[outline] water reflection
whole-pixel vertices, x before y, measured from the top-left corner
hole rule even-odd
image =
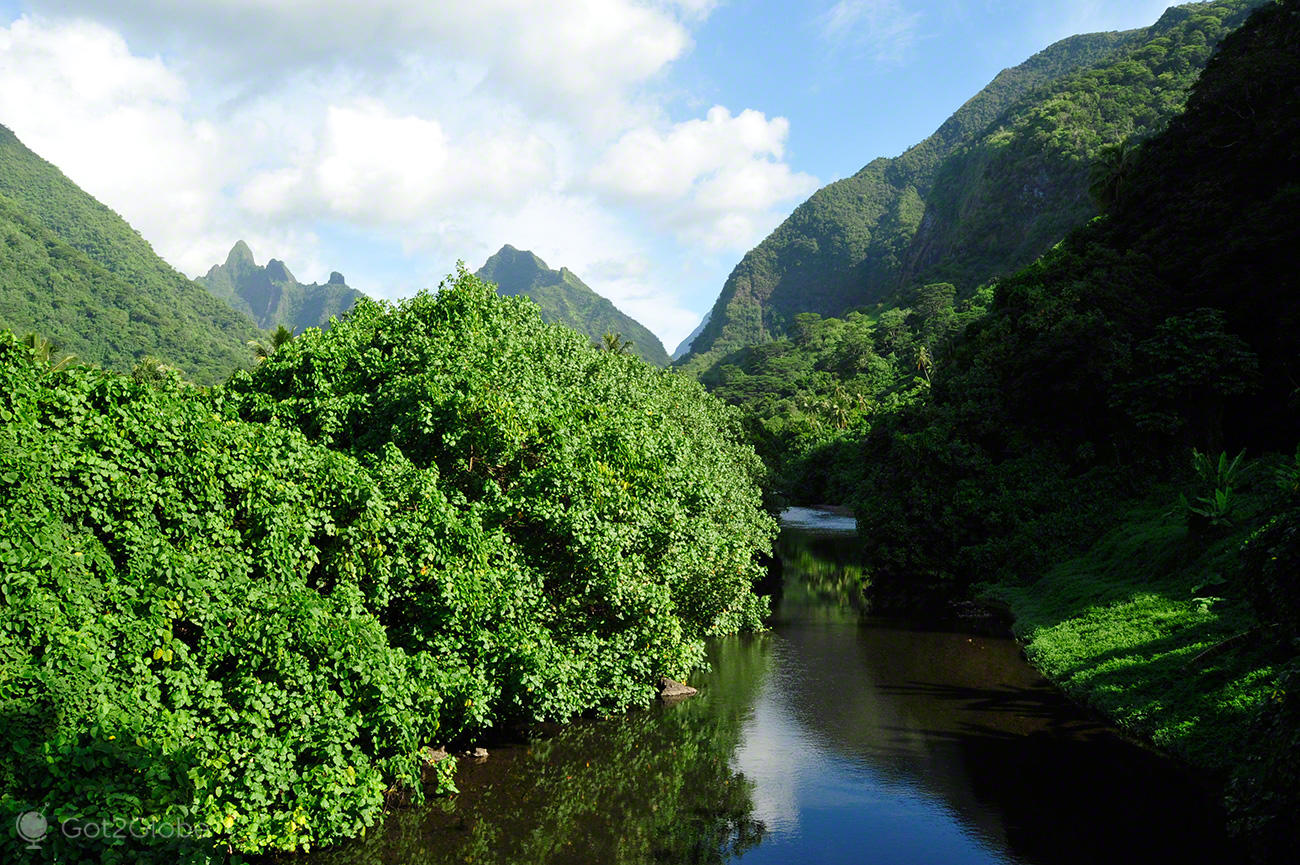
[[[495,746],[486,762],[463,761],[457,780],[461,793],[424,809],[397,812],[373,837],[309,857],[318,865],[366,865],[396,862],[426,865],[441,863],[688,863],[721,863],[742,854],[760,841],[765,830],[753,817],[753,785],[733,768],[729,760],[739,744],[742,727],[769,664],[768,640],[721,640],[711,649],[714,667],[727,670],[727,687],[708,687],[701,697],[604,721],[582,721],[519,744]]]
[[[716,641],[710,648],[711,672],[690,679],[702,692],[693,699],[611,720],[578,723],[515,746],[496,747],[488,761],[463,768],[458,796],[395,815],[367,840],[309,857],[320,865],[386,863],[712,863],[741,859],[748,865],[767,863],[1085,863],[1234,861],[1217,830],[1218,820],[1183,774],[1151,751],[1132,745],[1067,703],[1023,662],[1011,641],[869,618],[862,610],[862,582],[843,523],[809,515],[799,519],[813,530],[784,530],[780,542],[785,584],[768,633]]]
[[[768,673],[737,751],[735,766],[754,782],[755,815],[771,830],[761,845],[744,856],[744,862],[946,863],[1221,862],[1234,860],[1223,840],[1213,808],[1182,772],[1155,753],[1132,744],[1070,704],[1024,663],[1013,641],[866,617],[861,612],[861,575],[851,566],[853,540],[786,531],[781,539],[786,588],[774,618]]]

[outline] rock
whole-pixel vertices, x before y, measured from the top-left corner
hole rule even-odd
[[[662,677],[660,683],[661,688],[659,696],[663,699],[683,698],[693,696],[698,693],[697,689],[690,686],[666,677]]]
[[[442,761],[449,756],[448,752],[444,749],[440,747],[436,749],[428,746],[421,748],[420,755],[421,759],[428,765],[432,765]]]
[[[489,755],[488,750],[482,747],[477,747],[465,752],[465,756],[475,759],[486,759]]]
[[[346,284],[343,276],[340,272],[332,271],[329,277],[328,284],[333,285],[342,285]]]

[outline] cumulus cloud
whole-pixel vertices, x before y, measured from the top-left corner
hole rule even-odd
[[[626,92],[656,75],[690,47],[691,39],[683,21],[704,17],[713,4],[707,0],[657,4],[625,0],[477,0],[471,4],[452,0],[283,0],[274,4],[255,0],[156,0],[44,0],[43,9],[107,22],[142,42],[161,47],[231,78],[260,81],[289,77],[307,67],[349,66],[386,72],[402,64],[409,55],[433,54],[480,65],[486,82],[508,90],[542,112],[572,112],[593,125],[615,123],[630,106],[623,101]]]
[[[452,140],[438,120],[397,114],[377,102],[363,101],[351,106],[329,106],[314,148],[296,155],[294,164],[257,174],[244,186],[239,199],[250,210],[265,216],[335,216],[391,226],[420,219],[437,210],[476,203],[506,206],[526,198],[531,190],[549,183],[553,174],[548,145],[539,136],[518,130],[485,128],[460,141]]]
[[[676,226],[681,235],[716,249],[743,247],[754,242],[771,220],[774,207],[809,193],[818,186],[815,177],[793,171],[783,159],[790,126],[783,117],[769,119],[762,113],[748,108],[733,116],[726,107],[714,106],[704,118],[680,122],[665,130],[648,127],[634,128],[620,137],[592,170],[588,181],[598,190],[627,202],[652,207],[663,224]]]
[[[788,164],[789,123],[753,110],[712,109],[706,116],[672,123],[669,98],[654,89],[655,79],[691,46],[690,30],[710,14],[715,0],[577,0],[561,3],[490,0],[469,4],[421,0],[374,0],[366,5],[318,0],[193,0],[182,5],[169,0],[30,0],[41,13],[0,24],[0,122],[134,225],[168,261],[189,274],[204,273],[240,237],[250,242],[260,258],[277,257],[305,275],[340,268],[354,285],[378,296],[397,297],[436,282],[461,257],[474,267],[504,242],[533,249],[554,266],[567,266],[672,344],[691,330],[722,277],[701,278],[701,266],[721,271],[779,221],[783,205],[812,191],[817,182]]]
[[[221,133],[212,122],[187,119],[181,108],[189,96],[185,82],[157,59],[134,56],[119,35],[87,21],[52,27],[21,18],[0,29],[0,121],[11,127],[29,147],[56,165],[90,193],[113,206],[158,246],[174,253],[200,241],[206,231],[219,187],[228,173]]]

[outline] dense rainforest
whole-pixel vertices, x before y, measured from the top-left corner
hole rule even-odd
[[[393,307],[365,300],[328,331],[311,329],[217,389],[194,388],[173,373],[146,382],[82,365],[53,370],[10,335],[0,340],[0,557],[4,603],[0,611],[0,698],[7,732],[0,769],[6,818],[39,806],[52,815],[125,814],[144,838],[119,837],[104,861],[202,860],[216,851],[300,850],[364,833],[397,790],[420,792],[424,772],[448,784],[450,763],[430,765],[435,746],[471,739],[490,726],[613,710],[653,698],[660,675],[682,676],[702,662],[703,638],[759,626],[766,606],[752,591],[775,526],[760,506],[757,458],[742,438],[734,412],[684,377],[599,348],[571,330],[543,323],[532,302],[506,297],[463,271],[441,288]],[[82,855],[77,839],[59,837],[44,852],[64,858]],[[162,828],[180,825],[192,836],[178,841]]]
[[[147,242],[118,215],[79,188],[53,166],[30,151],[7,128],[0,126],[0,317],[0,327],[22,334],[36,332],[59,350],[105,368],[128,371],[148,356],[183,370],[193,381],[213,385],[250,360],[246,342],[261,336],[253,320],[204,291],[157,256]]]
[[[787,335],[795,315],[809,312],[835,316],[895,299],[902,292],[930,282],[952,282],[963,293],[1031,262],[1097,210],[1088,193],[1090,166],[1106,147],[1149,138],[1182,109],[1188,92],[1220,38],[1240,24],[1259,0],[1217,0],[1169,8],[1153,26],[1128,32],[1080,35],[1063,40],[999,75],[948,119],[934,134],[896,158],[875,159],[851,177],[834,182],[813,195],[738,264],[728,278],[704,328],[679,364],[694,373],[728,361],[727,355],[745,346]]]
[[[1188,96],[1186,111],[1147,139],[1095,152],[1085,176],[1100,213],[1026,268],[970,290],[948,282],[921,283],[874,307],[832,319],[810,312],[791,316],[783,337],[730,352],[701,376],[716,394],[744,408],[749,433],[768,464],[768,495],[780,502],[848,502],[857,514],[868,590],[877,608],[940,609],[949,599],[974,596],[1011,614],[1030,659],[1071,694],[1227,783],[1233,824],[1265,852],[1294,845],[1299,723],[1296,695],[1300,488],[1300,317],[1294,262],[1300,229],[1300,13],[1295,2],[1269,2],[1223,41]],[[1203,20],[1212,3],[1167,12],[1162,22]]]
[[[61,860],[192,862],[304,850],[364,836],[393,803],[452,788],[454,763],[442,748],[472,743],[492,728],[614,712],[653,699],[661,675],[681,677],[704,662],[706,638],[762,628],[767,602],[756,593],[782,504],[850,504],[863,540],[851,572],[874,609],[939,614],[968,599],[1008,617],[1030,660],[1072,696],[1219,781],[1235,828],[1261,862],[1296,846],[1300,780],[1300,369],[1300,315],[1293,256],[1300,243],[1300,6],[1295,0],[1219,0],[1170,9],[1150,29],[1069,38],[999,76],[922,144],[818,192],[737,266],[676,371],[656,338],[564,270],[507,246],[481,269],[396,305],[355,297],[342,281],[302,287],[277,260],[260,269],[243,243],[199,286],[167,267],[127,225],[0,129],[0,554],[0,810],[6,820],[35,807],[55,818],[126,814],[141,837],[51,840],[40,855]],[[545,856],[624,791],[628,771],[651,776],[665,807],[650,823],[663,836],[758,840],[745,779],[728,767],[743,722],[738,710],[718,723],[687,713],[628,725],[620,764],[542,777],[529,807],[559,803],[519,855]],[[263,323],[321,324],[252,358],[247,343],[261,336],[249,312]],[[664,846],[637,830],[620,839],[616,860],[642,862]],[[716,786],[704,811],[686,813],[683,786]],[[490,850],[495,829],[488,819],[469,830],[466,850]],[[306,294],[293,287],[324,289],[324,306],[300,322]],[[638,357],[592,344],[607,332],[629,340]],[[531,753],[584,745],[581,731]]]
[[[615,307],[611,301],[592,290],[568,268],[550,269],[544,261],[530,251],[517,249],[507,244],[489,258],[475,275],[496,285],[498,292],[507,296],[523,295],[530,298],[537,304],[544,321],[567,326],[600,344],[607,334],[618,336],[630,352],[657,367],[669,366],[669,357],[658,337],[641,324]]]

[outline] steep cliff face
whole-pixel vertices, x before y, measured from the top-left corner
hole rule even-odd
[[[701,371],[731,350],[783,335],[794,315],[806,311],[832,316],[889,299],[909,287],[935,281],[952,282],[964,291],[1030,262],[1095,212],[1088,192],[1090,168],[1105,146],[1152,135],[1181,110],[1188,92],[1219,40],[1242,22],[1259,0],[1220,0],[1169,9],[1155,25],[1140,30],[1075,36],[1057,43],[1014,68],[1005,70],[954,114],[933,135],[896,158],[874,160],[854,175],[819,190],[737,265],[723,287],[708,324],[679,364]]]
[[[543,319],[550,323],[562,324],[586,335],[598,343],[606,333],[614,333],[631,342],[632,352],[654,366],[668,366],[669,358],[660,340],[645,327],[616,308],[612,302],[596,293],[567,268],[552,270],[532,252],[505,245],[477,271],[476,276],[497,286],[498,293],[505,296],[522,295],[529,297],[540,306]]]
[[[213,295],[223,300],[233,308],[252,317],[260,327],[271,329],[281,325],[296,332],[308,327],[328,327],[330,318],[346,313],[364,294],[349,287],[340,273],[332,272],[326,284],[303,284],[298,281],[282,260],[270,259],[265,266],[258,266],[248,245],[242,239],[234,245],[223,264],[216,265],[196,281]]]

